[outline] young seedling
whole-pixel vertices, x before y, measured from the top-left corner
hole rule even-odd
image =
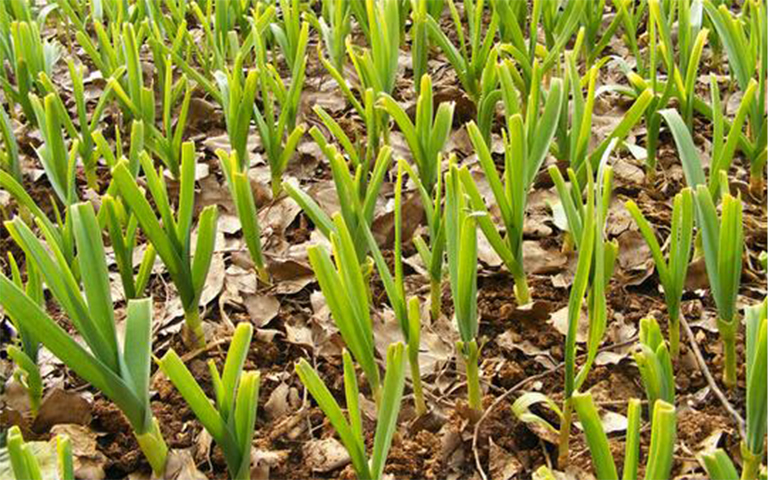
[[[504,103],[507,110],[507,128],[504,132],[505,162],[503,176],[503,182],[494,162],[489,148],[479,128],[471,121],[467,126],[468,134],[477,154],[478,159],[499,208],[507,236],[503,236],[493,223],[488,209],[473,178],[467,170],[462,171],[461,178],[473,209],[486,214],[478,218],[478,222],[485,235],[514,278],[516,299],[519,304],[527,304],[530,300],[523,262],[523,226],[528,193],[546,156],[558,122],[562,100],[562,83],[558,78],[552,81],[543,112],[540,118],[536,108],[529,108],[525,120],[522,116],[513,83],[510,63],[506,62],[499,67]],[[535,104],[538,98],[538,87],[533,87],[529,101]]]
[[[675,405],[675,388],[674,373],[670,355],[657,322],[653,317],[645,317],[640,322],[640,340],[633,355],[638,367],[648,399],[649,405],[655,405],[657,400],[662,400],[668,404]]]
[[[297,50],[296,60],[291,67],[291,79],[290,86],[286,88],[274,65],[267,63],[266,50],[259,35],[254,33],[257,64],[259,75],[259,89],[262,107],[254,106],[253,114],[270,169],[273,197],[277,197],[281,191],[283,174],[305,130],[303,125],[295,125],[299,109],[301,92],[303,87],[307,60],[305,53],[309,35],[309,24],[305,21],[302,25]],[[244,157],[240,162],[247,163]]]
[[[399,167],[395,189],[394,226],[395,230],[393,247],[394,255],[394,277],[377,243],[366,224],[364,230],[369,249],[374,261],[396,319],[399,324],[408,349],[408,356],[413,386],[415,407],[417,415],[424,415],[427,411],[422,389],[420,368],[418,359],[421,323],[418,297],[413,297],[406,301],[402,256],[402,188],[404,168],[402,162]]]
[[[119,161],[112,174],[122,199],[135,216],[140,227],[167,268],[180,296],[187,326],[197,344],[204,345],[205,339],[198,305],[212,259],[216,235],[217,209],[215,205],[205,207],[198,217],[197,242],[193,256],[191,242],[194,204],[196,160],[194,142],[185,142],[182,146],[179,202],[175,214],[170,202],[162,169],[156,171],[149,154],[143,153],[140,160],[150,194],[159,213],[160,219],[140,188],[125,159]]]
[[[72,266],[77,274],[77,269],[75,259],[74,242],[70,217],[67,208],[62,212],[52,197],[51,202],[55,217],[55,222],[50,220],[45,212],[41,209],[36,200],[32,198],[22,185],[9,174],[0,169],[0,187],[5,191],[16,201],[24,215],[28,214],[35,222],[43,225],[49,237],[48,242],[55,242],[68,264]]]
[[[717,326],[724,345],[724,364],[723,381],[730,388],[735,387],[737,378],[736,353],[735,337],[739,327],[739,322],[736,305],[742,269],[742,255],[744,246],[742,212],[742,203],[740,197],[734,197],[729,194],[723,196],[721,208],[722,212],[719,219],[712,195],[706,186],[700,184],[696,190],[697,221],[701,234],[703,251],[711,292],[717,306],[718,314]]]
[[[753,1],[744,3],[741,14],[737,17],[724,5],[718,5],[710,0],[703,0],[704,8],[726,50],[730,69],[740,90],[746,95],[757,73],[757,92],[754,103],[749,107],[748,136],[742,147],[751,164],[750,171],[750,187],[753,192],[762,192],[764,184],[764,171],[766,163],[766,148],[768,144],[768,136],[765,132],[766,128],[766,82],[768,78],[768,66],[765,60],[768,56],[768,23],[765,2]],[[713,114],[717,109],[713,104]]]
[[[270,23],[269,27],[276,44],[280,47],[286,62],[289,67],[295,65],[297,57],[304,55],[301,38],[302,22],[301,10],[302,10],[301,0],[278,0],[280,16],[278,21]]]
[[[529,96],[532,89],[539,87],[538,80],[534,74],[534,68],[537,67],[542,77],[560,63],[560,58],[566,46],[576,32],[585,9],[589,2],[569,2],[565,5],[539,0],[533,1],[530,15],[526,3],[513,0],[495,0],[492,4],[499,19],[499,32],[502,42],[498,49],[516,59],[512,69],[515,80],[524,96]],[[545,45],[538,43],[540,22],[544,25]],[[524,33],[524,28],[528,28],[528,35]],[[573,48],[577,53],[581,48]]]
[[[430,284],[430,307],[432,320],[436,320],[440,317],[441,309],[445,245],[445,234],[442,198],[443,192],[443,180],[442,167],[438,167],[438,174],[437,181],[432,196],[427,192],[418,175],[407,162],[401,159],[399,163],[408,174],[418,191],[424,210],[427,222],[427,228],[429,236],[429,246],[419,233],[413,237],[413,242],[422,262],[426,266]],[[442,163],[440,158],[437,163]],[[456,162],[452,158],[451,162]]]
[[[669,318],[669,341],[672,358],[677,358],[679,350],[680,322],[680,305],[691,255],[691,250],[693,234],[694,212],[693,195],[691,189],[687,188],[675,196],[672,217],[670,236],[667,241],[669,250],[667,261],[663,256],[661,248],[650,224],[645,218],[636,203],[632,200],[627,201],[625,205],[634,220],[651,251],[659,277],[660,282],[663,287]]]
[[[6,444],[13,474],[16,479],[33,480],[43,480],[44,476],[37,458],[29,445],[24,442],[20,428],[15,425],[8,429]],[[59,434],[56,438],[57,460],[57,478],[61,480],[75,480],[71,443],[69,437]]]
[[[343,71],[346,55],[346,38],[352,32],[350,0],[322,0],[321,13],[320,17],[313,15],[310,16],[313,22],[315,29],[320,32],[330,62],[337,71]]]
[[[650,480],[669,478],[673,462],[676,433],[676,414],[674,406],[659,399],[653,405],[653,417],[650,446],[647,456],[645,479]],[[617,470],[604,428],[590,393],[577,393],[574,397],[574,405],[580,419],[591,455],[594,468],[597,478],[608,480],[619,480]],[[622,478],[624,480],[637,479],[640,454],[640,434],[641,412],[640,400],[630,399],[628,409],[628,422]]]
[[[243,170],[240,169],[237,153],[228,154],[219,148],[216,152],[226,179],[241,226],[244,240],[259,279],[264,283],[269,283],[269,275],[262,249],[260,226],[258,222],[258,212],[251,186],[247,168]]]
[[[9,31],[3,33],[11,40],[9,46],[11,50],[7,56],[16,82],[15,88],[9,81],[4,72],[0,77],[4,90],[14,102],[20,104],[28,122],[36,123],[36,116],[30,101],[30,94],[40,91],[39,74],[43,73],[50,76],[54,65],[61,56],[62,48],[58,43],[43,39],[38,23],[29,19],[22,21],[15,21],[8,23]]]
[[[482,127],[488,123],[483,120],[491,115],[499,95],[492,93],[497,90],[496,61],[498,54],[494,44],[500,18],[496,12],[492,12],[489,24],[485,19],[485,0],[469,1],[464,3],[464,9],[468,39],[464,36],[465,27],[454,0],[447,0],[459,42],[458,46],[454,45],[433,16],[426,17],[426,26],[429,37],[448,58],[464,90],[478,109],[478,122]],[[484,131],[484,136],[490,136],[490,131]],[[483,35],[483,25],[487,25]]]
[[[0,303],[8,314],[27,330],[33,330],[37,339],[68,367],[115,403],[125,415],[133,430],[139,445],[156,475],[160,476],[164,473],[167,448],[151,410],[149,398],[149,379],[151,355],[151,332],[152,302],[148,299],[129,301],[126,311],[124,344],[119,345],[104,249],[97,219],[90,202],[73,205],[71,212],[80,268],[84,287],[82,292],[72,271],[54,242],[43,244],[19,218],[6,223],[9,232],[29,258],[33,258],[49,289],[88,347],[81,346],[43,310],[36,300],[30,297],[13,282],[0,274]],[[51,236],[39,222],[46,237]]]
[[[31,416],[36,417],[41,403],[43,392],[43,385],[39,367],[37,363],[40,344],[33,331],[29,329],[23,324],[11,316],[12,322],[17,331],[20,342],[16,345],[9,345],[6,350],[18,369],[14,373],[14,379],[25,388],[29,397]],[[23,290],[30,299],[40,306],[44,306],[44,297],[41,276],[31,257],[27,257],[26,267],[27,277],[26,286],[23,282],[21,272],[14,256],[9,251],[8,260],[11,270],[11,278],[19,290]]]
[[[763,456],[766,431],[766,415],[768,402],[766,398],[766,384],[765,380],[768,368],[768,319],[767,304],[765,300],[758,305],[746,308],[745,312],[746,328],[746,375],[747,381],[746,404],[746,439],[742,440],[741,451],[743,462],[742,479],[756,478],[759,471]]]
[[[389,449],[397,426],[397,419],[400,409],[405,380],[404,355],[404,346],[400,343],[389,345],[387,352],[386,370],[378,412],[372,453],[370,459],[366,453],[366,446],[359,403],[359,393],[354,363],[349,353],[345,350],[343,354],[345,396],[348,414],[348,420],[330,391],[305,359],[301,359],[296,366],[296,371],[300,379],[327,417],[350,456],[353,468],[358,479],[381,480]]]
[[[346,52],[357,74],[358,82],[354,87],[350,86],[343,71],[337,68],[318,51],[321,63],[336,82],[349,103],[364,121],[367,134],[367,142],[365,164],[372,169],[372,163],[385,143],[388,132],[388,119],[385,111],[376,108],[376,101],[381,93],[391,94],[394,88],[397,71],[400,40],[399,26],[400,16],[399,0],[386,0],[380,1],[368,0],[350,1],[350,8],[369,39],[370,49],[354,46],[350,37],[346,38]],[[361,14],[371,19],[370,26],[359,19]],[[327,125],[327,120],[321,115]]]
[[[250,480],[251,460],[251,451],[255,427],[260,381],[260,372],[243,370],[253,334],[253,328],[250,323],[242,322],[237,325],[230,344],[223,370],[220,374],[213,360],[209,360],[208,366],[213,382],[215,397],[214,401],[209,400],[200,386],[174,350],[169,350],[158,363],[162,371],[179,391],[197,418],[221,449],[228,467],[230,477],[234,480]]]
[[[719,199],[722,188],[721,181],[722,173],[727,173],[731,166],[738,145],[742,137],[741,130],[745,122],[750,105],[754,102],[757,85],[756,81],[751,82],[744,94],[742,101],[730,126],[727,135],[724,134],[725,122],[722,112],[716,80],[711,76],[713,111],[713,141],[712,154],[710,160],[709,179],[706,178],[698,151],[694,145],[692,136],[676,109],[665,109],[658,113],[665,120],[674,138],[681,161],[688,186],[694,189],[701,185],[707,185],[715,200]]]
[[[79,199],[75,180],[75,171],[80,142],[75,138],[71,143],[71,147],[67,150],[63,127],[63,118],[65,114],[59,108],[56,95],[51,92],[42,101],[34,94],[30,95],[29,100],[36,117],[43,143],[36,150],[37,155],[41,162],[51,185],[59,201],[66,206],[73,204]]]
[[[35,336],[34,331],[27,329],[25,325],[11,317],[11,321],[19,336],[19,344],[7,346],[6,352],[18,369],[13,374],[14,379],[26,389],[29,400],[29,407],[33,417],[37,416],[43,396],[43,380],[40,374],[40,369],[37,364],[37,356],[40,349],[40,343]],[[15,257],[9,251],[8,256],[8,263],[11,268],[11,278],[18,288],[26,293],[28,297],[40,306],[44,306],[43,285],[39,272],[31,258],[27,257],[27,281],[25,285],[21,277],[21,271]]]
[[[460,179],[460,173],[455,164],[451,164],[445,176],[446,192],[444,217],[446,236],[446,247],[451,291],[454,305],[454,314],[459,333],[460,339],[457,343],[457,351],[463,359],[466,370],[469,408],[479,415],[482,410],[482,395],[479,372],[479,347],[477,343],[477,336],[479,328],[477,308],[477,232],[476,215],[471,213],[465,190]]]
[[[248,70],[247,75],[243,75],[243,62],[246,58],[241,55],[236,58],[234,68],[230,71],[215,71],[214,76],[219,88],[222,100],[222,105],[231,151],[235,153],[237,161],[236,167],[238,172],[246,172],[251,163],[247,145],[255,101],[259,85],[259,73],[255,70]]]
[[[440,170],[439,159],[452,128],[454,108],[454,102],[441,103],[433,116],[433,94],[431,77],[426,74],[421,79],[420,93],[416,105],[416,111],[415,122],[411,120],[401,106],[388,94],[382,92],[379,102],[381,106],[395,121],[405,138],[410,150],[422,184],[430,196],[434,194],[434,190]]]
[[[611,196],[612,170],[606,163],[608,153],[606,153],[597,174],[597,183],[593,179],[590,163],[586,164],[587,188],[586,206],[582,201],[582,194],[574,170],[567,171],[571,180],[571,191],[567,190],[560,172],[553,166],[549,171],[559,193],[578,254],[578,264],[568,303],[568,326],[565,351],[565,392],[563,421],[560,428],[559,460],[561,465],[567,461],[572,410],[572,396],[583,384],[594,362],[607,325],[607,309],[605,293],[612,275],[619,245],[615,240],[609,243],[605,239],[605,223]],[[587,293],[587,311],[589,322],[589,331],[587,343],[587,358],[577,373],[576,364],[576,337],[584,294]],[[611,151],[614,141],[608,148],[607,152]]]
[[[18,182],[22,182],[22,173],[21,169],[18,144],[15,137],[10,119],[4,107],[0,105],[0,140],[2,140],[2,150],[0,150],[0,171],[4,171],[8,173]]]
[[[363,228],[371,225],[377,198],[391,162],[392,149],[387,145],[380,150],[370,180],[363,174],[365,166],[352,162],[354,173],[350,172],[350,167],[345,159],[335,146],[328,144],[318,129],[313,128],[311,134],[329,161],[339,202],[341,216],[352,237],[354,247],[359,261],[363,263],[368,247]],[[285,182],[284,187],[289,196],[298,203],[320,232],[328,239],[335,230],[334,222],[310,195],[301,190],[298,186]]]
[[[95,108],[89,113],[87,109],[87,101],[85,97],[84,66],[77,67],[71,59],[68,66],[76,108],[78,127],[71,118],[57,88],[45,73],[40,73],[39,80],[45,90],[52,99],[52,108],[58,111],[58,119],[51,118],[55,111],[49,109],[46,98],[45,118],[41,118],[38,113],[38,124],[43,128],[48,127],[50,122],[60,122],[71,139],[77,139],[78,153],[82,161],[89,186],[93,189],[97,189],[96,161],[93,135],[102,119],[104,112],[113,93],[111,86],[107,85]],[[48,135],[55,135],[55,132],[48,131]],[[37,108],[33,102],[33,107],[37,113]]]
[[[332,221],[333,229],[329,235],[334,257],[334,262],[325,247],[318,245],[308,247],[309,260],[336,325],[346,346],[363,369],[373,396],[378,403],[382,398],[379,369],[376,363],[372,324],[369,308],[369,290],[364,278],[363,272],[349,228],[341,215],[337,213]]]
[[[592,120],[594,107],[596,100],[596,84],[600,65],[595,65],[590,68],[582,79],[577,70],[574,52],[568,52],[566,58],[565,91],[571,89],[571,98],[564,94],[564,101],[569,103],[563,109],[560,117],[561,123],[558,130],[557,153],[558,158],[568,159],[570,166],[578,176],[579,181],[583,184],[585,176],[585,166],[588,162],[594,172],[598,166],[613,144],[624,140],[640,120],[654,97],[653,92],[647,88],[638,94],[633,104],[618,124],[590,151],[592,132]],[[583,95],[582,88],[587,85],[587,94]],[[570,115],[566,113],[570,110]]]

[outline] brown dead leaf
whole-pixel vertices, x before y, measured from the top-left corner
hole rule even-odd
[[[551,314],[550,324],[560,333],[564,336],[566,336],[568,331],[568,307],[566,306]],[[587,314],[582,307],[580,314],[576,336],[577,343],[582,343],[586,342],[588,338],[589,328]]]
[[[244,303],[251,321],[255,327],[260,328],[265,326],[278,315],[280,307],[280,301],[273,295],[255,294],[244,297]]]
[[[332,437],[319,440],[311,440],[304,444],[303,450],[305,463],[314,471],[324,473],[332,471],[347,465],[351,460],[345,448],[339,441]]]
[[[32,425],[32,429],[37,432],[44,432],[49,430],[53,426],[60,424],[68,424],[89,425],[91,418],[91,402],[84,397],[83,394],[59,388],[54,388],[48,392],[41,404],[39,412]]]
[[[489,438],[489,458],[491,478],[494,480],[510,480],[523,470],[523,466],[516,456],[512,455],[506,450],[495,443],[492,438]]]
[[[270,469],[286,461],[291,452],[290,450],[268,451],[254,448],[251,452],[251,480],[270,480]]]

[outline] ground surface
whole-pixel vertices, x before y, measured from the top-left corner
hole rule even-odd
[[[306,246],[324,241],[295,203],[286,197],[270,198],[268,169],[262,161],[250,171],[259,202],[264,244],[274,285],[257,285],[214,151],[228,144],[221,110],[197,93],[193,105],[187,137],[196,141],[203,167],[198,182],[197,208],[216,203],[220,210],[220,237],[203,299],[210,343],[207,350],[189,350],[180,339],[181,319],[174,289],[161,275],[154,275],[150,288],[155,304],[154,354],[158,356],[173,346],[206,389],[211,389],[207,360],[223,363],[232,324],[249,320],[257,329],[246,367],[260,370],[262,381],[254,454],[257,478],[353,478],[332,430],[293,372],[295,361],[308,357],[336,396],[343,397],[339,354],[342,343],[306,259]],[[411,396],[407,396],[385,472],[400,478],[477,478],[475,455],[485,472],[495,479],[528,478],[538,466],[555,462],[556,450],[551,433],[534,430],[515,419],[509,407],[522,391],[539,391],[561,401],[563,381],[563,314],[576,261],[573,255],[562,252],[563,234],[549,207],[558,198],[546,174],[542,174],[530,194],[526,223],[525,261],[534,304],[520,308],[515,304],[512,280],[488,244],[481,240],[479,294],[482,376],[486,408],[509,389],[516,389],[487,414],[474,441],[474,425],[465,417],[463,367],[454,357],[455,332],[448,283],[443,284],[444,316],[433,322],[424,321],[422,368],[431,413],[428,418],[414,419]],[[608,289],[609,324],[603,350],[587,383],[613,432],[610,437],[617,458],[622,456],[627,398],[645,398],[631,351],[641,317],[653,314],[666,330],[666,309],[649,252],[623,205],[631,197],[664,237],[669,229],[672,197],[684,186],[683,172],[670,134],[662,131],[657,177],[649,183],[643,174],[643,162],[622,147],[610,158],[617,174],[608,223],[608,237],[618,239],[621,249],[616,271]],[[30,437],[45,440],[64,425],[83,442],[77,460],[110,478],[147,474],[149,469],[120,411],[54,360],[46,357],[42,363],[48,393],[65,388],[49,416],[32,424],[24,420],[24,399],[9,386],[3,395],[2,424],[21,423]],[[701,474],[694,455],[707,446],[718,445],[737,455],[739,437],[733,421],[710,390],[685,340],[675,366],[679,425],[674,475],[691,478]],[[153,408],[169,447],[188,450],[183,477],[195,469],[208,478],[227,478],[223,459],[172,385],[159,373],[152,378]],[[753,304],[764,297],[767,283],[756,256],[766,249],[766,210],[764,200],[747,192],[748,171],[738,155],[731,173],[732,189],[743,191],[746,246],[739,305]],[[682,308],[714,377],[720,379],[722,351],[715,328],[715,312],[701,259],[692,265]],[[300,120],[309,125],[319,124],[310,107],[323,105],[350,132],[365,132],[360,119],[355,116],[314,55],[317,38],[313,32]],[[446,59],[434,52],[429,63],[439,101],[457,101],[458,108],[448,149],[475,171],[480,171],[463,124],[474,116]],[[338,208],[328,164],[309,136],[305,137],[287,171],[330,212]],[[376,344],[381,351],[400,337],[378,278],[373,281]],[[606,93],[598,99],[592,136],[597,141],[629,106],[616,94]],[[392,247],[392,181],[387,179],[373,227],[385,250]],[[726,62],[714,63],[708,49],[701,67],[701,89],[706,93],[708,73],[720,74],[724,102],[732,115],[739,100],[728,89]],[[428,299],[428,286],[412,246],[406,245],[408,292]],[[574,427],[570,469],[579,479],[591,472],[591,460],[582,436]],[[413,105],[414,97],[409,52],[404,49],[395,97],[405,105]],[[40,141],[36,133],[16,122],[26,172],[40,171],[33,149]],[[408,187],[404,217],[406,232],[419,228],[423,220],[416,192]],[[43,175],[28,176],[25,184],[34,198],[49,209],[49,187]],[[711,124],[696,117],[695,140],[704,157],[709,156]],[[626,83],[611,62],[601,70],[599,84]],[[738,388],[725,394],[743,414],[743,370]],[[411,158],[405,143],[397,131],[391,133],[396,155]],[[0,229],[0,253],[17,250],[4,229]],[[6,219],[16,212],[14,203],[0,195],[0,210]],[[643,148],[645,128],[640,124],[627,141]],[[88,93],[96,99],[104,84],[96,76],[87,83]],[[120,118],[115,108],[106,117],[104,131],[110,131]],[[627,49],[617,40],[605,53],[626,57]],[[99,170],[102,189],[108,183],[109,173],[106,167]],[[371,436],[374,424],[370,415],[365,423]],[[645,452],[650,433],[645,429],[642,437]],[[2,371],[10,377],[11,365],[4,361]],[[152,71],[151,56],[145,56],[147,71]],[[252,148],[261,152],[256,132]],[[63,74],[67,68],[60,62],[56,70]]]

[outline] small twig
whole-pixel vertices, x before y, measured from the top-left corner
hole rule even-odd
[[[733,418],[737,425],[741,438],[746,438],[745,427],[745,421],[738,412],[731,404],[716,382],[704,359],[694,335],[686,319],[681,314],[681,323],[685,331],[697,362],[699,369],[704,376],[711,390],[718,398],[723,406]]]
[[[560,369],[564,367],[565,361],[543,372],[527,378],[517,383],[496,399],[484,412],[475,425],[473,434],[472,445],[476,468],[478,472],[483,480],[489,480],[482,466],[480,459],[479,452],[477,447],[480,427],[483,422],[495,408],[508,398],[512,394],[519,390],[529,383],[539,379],[544,378]],[[638,337],[636,336],[623,342],[606,346],[598,349],[598,352],[620,348],[635,343]],[[580,354],[577,359],[584,358],[587,354]]]

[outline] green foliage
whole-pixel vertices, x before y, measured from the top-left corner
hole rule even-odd
[[[668,259],[665,259],[650,223],[646,220],[636,203],[630,199],[625,205],[638,227],[640,232],[648,245],[654,260],[660,281],[664,289],[664,293],[670,320],[669,331],[669,340],[672,357],[676,358],[679,350],[680,322],[680,305],[691,255],[694,217],[693,195],[691,189],[687,188],[675,196],[673,209],[670,235],[667,243],[669,244]]]
[[[477,342],[478,326],[477,297],[477,227],[476,216],[469,211],[468,200],[460,176],[460,170],[452,163],[445,175],[446,190],[444,218],[446,235],[446,247],[450,284],[454,307],[454,314],[460,339],[457,343],[457,351],[462,357],[466,365],[469,408],[480,412],[482,397],[479,379],[478,356],[479,348]]]
[[[199,345],[205,345],[204,334],[199,316],[198,305],[212,259],[216,235],[217,209],[215,205],[205,207],[198,217],[197,242],[193,256],[191,244],[196,163],[194,144],[186,141],[182,146],[179,201],[175,212],[170,202],[166,183],[162,168],[158,171],[154,168],[151,158],[145,152],[141,156],[141,164],[149,191],[155,207],[153,208],[139,187],[135,177],[129,170],[128,160],[121,159],[113,169],[113,179],[125,204],[133,212],[140,227],[165,265],[179,293],[187,325]]]
[[[250,479],[251,462],[251,451],[254,434],[260,382],[260,372],[243,370],[253,335],[253,328],[250,323],[244,322],[238,324],[233,335],[222,372],[217,369],[215,362],[211,359],[208,364],[215,396],[214,403],[209,400],[200,386],[174,350],[169,350],[158,363],[161,369],[178,390],[197,418],[221,449],[228,467],[230,477],[235,480],[243,480]]]
[[[661,400],[654,402],[650,445],[647,457],[645,480],[669,478],[671,472],[676,434],[676,413],[673,406]],[[574,397],[574,405],[581,421],[592,458],[597,479],[618,480],[618,475],[607,437],[590,393],[577,393]],[[624,470],[622,479],[626,480],[638,478],[637,473],[640,438],[640,402],[636,399],[630,399],[628,410],[628,423]]]
[[[8,314],[25,329],[34,331],[37,339],[72,370],[114,402],[126,416],[133,429],[140,447],[158,476],[164,471],[167,448],[151,411],[149,397],[152,304],[149,299],[129,301],[126,311],[124,342],[122,346],[118,345],[113,306],[103,244],[97,218],[90,203],[83,203],[72,206],[73,228],[83,282],[83,291],[55,243],[49,241],[43,244],[19,218],[5,224],[14,239],[22,248],[28,258],[33,258],[43,277],[48,288],[87,345],[88,350],[79,344],[46,313],[35,299],[26,294],[15,283],[0,274],[0,303]],[[45,236],[49,237],[42,223],[38,222]]]
[[[420,93],[416,105],[416,112],[415,121],[411,121],[403,108],[388,94],[382,93],[380,97],[380,104],[395,121],[405,138],[415,163],[422,184],[432,196],[440,170],[440,156],[450,134],[453,121],[454,103],[441,103],[433,115],[433,94],[431,77],[425,74],[421,79]]]
[[[15,425],[8,429],[6,444],[13,474],[16,479],[35,480],[42,480],[44,477],[37,459],[32,448],[24,442],[20,428]],[[69,437],[60,435],[56,437],[57,455],[57,472],[59,480],[75,480],[73,465],[72,449]]]
[[[300,379],[323,411],[347,450],[357,477],[363,479],[379,480],[382,476],[387,456],[396,428],[405,381],[404,348],[401,343],[389,345],[387,353],[386,372],[382,388],[382,397],[379,403],[373,447],[370,461],[366,453],[366,446],[359,403],[359,394],[353,359],[345,349],[343,353],[345,393],[348,415],[347,419],[330,391],[305,359],[300,359],[296,366],[296,371]]]
[[[17,345],[11,345],[7,347],[8,356],[12,359],[17,368],[13,376],[27,391],[30,403],[30,409],[33,417],[37,415],[41,403],[43,392],[43,386],[41,374],[37,363],[40,344],[34,333],[34,329],[30,329],[12,316],[10,318],[16,329],[20,340]],[[21,271],[14,256],[9,251],[8,260],[11,270],[11,278],[16,286],[39,306],[44,307],[42,280],[40,273],[31,257],[27,257],[26,267],[27,277],[26,285],[22,279]]]
[[[372,324],[369,308],[369,292],[351,233],[342,215],[337,213],[333,219],[333,229],[328,236],[332,245],[335,264],[324,246],[314,245],[308,248],[309,260],[333,318],[346,346],[363,369],[374,397],[378,400],[381,396],[379,369],[376,363]]]
[[[721,214],[719,218],[710,190],[703,185],[699,185],[696,190],[696,203],[697,223],[701,234],[705,263],[711,291],[718,309],[717,325],[725,348],[724,382],[730,387],[736,385],[736,363],[735,338],[740,322],[737,316],[737,308],[736,303],[741,277],[744,242],[741,198],[726,194],[722,197]]]
[[[633,355],[638,367],[648,399],[649,405],[655,405],[657,400],[662,400],[668,404],[675,405],[675,388],[674,373],[670,355],[657,322],[653,317],[647,317],[640,320],[640,340]]]

